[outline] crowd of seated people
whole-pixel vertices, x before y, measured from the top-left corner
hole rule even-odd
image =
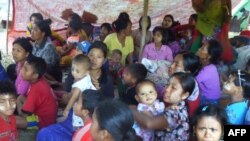
[[[135,140],[154,141],[183,140],[181,141],[196,140],[201,141],[208,138],[214,141],[218,141],[223,138],[224,126],[228,124],[237,125],[250,125],[250,38],[249,34],[243,34],[233,38],[229,41],[235,59],[229,61],[222,58],[229,47],[225,47],[227,41],[216,37],[204,34],[197,24],[200,20],[198,15],[202,13],[199,6],[194,4],[197,14],[191,14],[187,25],[174,20],[174,15],[167,14],[163,17],[162,24],[151,29],[151,18],[147,15],[146,36],[146,41],[141,53],[142,17],[138,19],[139,28],[132,31],[132,22],[128,13],[122,11],[114,22],[101,24],[99,31],[87,20],[83,20],[78,14],[71,12],[66,18],[68,22],[67,35],[65,39],[54,31],[52,31],[50,25],[52,21],[44,18],[40,13],[33,13],[27,26],[27,37],[17,37],[13,43],[12,54],[15,64],[9,66],[7,73],[0,63],[0,140],[7,141],[11,140],[15,141],[19,139],[18,131],[35,131],[36,141],[103,141],[118,141]],[[210,134],[205,136],[204,130]],[[226,104],[222,102],[227,97]]]

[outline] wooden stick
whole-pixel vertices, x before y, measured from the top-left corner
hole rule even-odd
[[[6,54],[8,54],[8,35],[9,27],[9,23],[10,9],[10,0],[8,0],[8,13],[7,18],[6,31]]]
[[[141,62],[142,58],[142,54],[145,43],[146,37],[146,33],[148,22],[147,18],[148,8],[148,4],[149,0],[144,0],[144,6],[143,17],[142,22],[143,20],[142,28],[142,32],[141,43],[139,55],[139,60],[137,61]]]

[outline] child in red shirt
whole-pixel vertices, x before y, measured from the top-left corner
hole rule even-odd
[[[16,124],[15,118],[13,115],[14,112],[16,107],[16,92],[15,87],[11,82],[7,81],[0,81],[0,140],[3,141],[16,141],[18,140]]]
[[[46,71],[46,65],[45,61],[41,58],[37,57],[31,57],[26,61],[21,70],[21,72],[23,79],[29,81],[31,85],[29,91],[28,90],[28,95],[23,105],[19,105],[17,106],[22,106],[22,111],[20,115],[16,117],[17,121],[17,127],[19,128],[30,129],[36,129],[45,127],[52,124],[56,122],[57,109],[58,107],[56,99],[54,94],[50,86],[43,76]]]

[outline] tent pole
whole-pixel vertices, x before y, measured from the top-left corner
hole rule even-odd
[[[8,0],[8,13],[7,17],[6,30],[6,54],[8,54],[8,35],[9,27],[9,23],[10,9],[10,0]]]
[[[141,43],[139,55],[139,60],[137,61],[141,62],[142,58],[142,54],[145,43],[146,33],[146,31],[148,23],[147,17],[148,13],[147,15],[148,11],[148,4],[149,0],[144,0],[143,18],[142,21],[143,21],[142,28],[142,32]]]

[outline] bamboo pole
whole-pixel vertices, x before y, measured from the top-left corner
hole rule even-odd
[[[8,35],[9,27],[9,23],[10,9],[10,0],[8,0],[8,10],[7,19],[6,23],[7,21],[6,26],[6,54],[8,54]]]
[[[142,28],[142,32],[141,43],[139,55],[139,60],[137,61],[141,62],[142,58],[142,54],[145,43],[146,35],[146,30],[148,23],[147,17],[148,13],[147,15],[148,11],[148,4],[149,0],[144,0],[143,16],[142,22],[143,20]]]

